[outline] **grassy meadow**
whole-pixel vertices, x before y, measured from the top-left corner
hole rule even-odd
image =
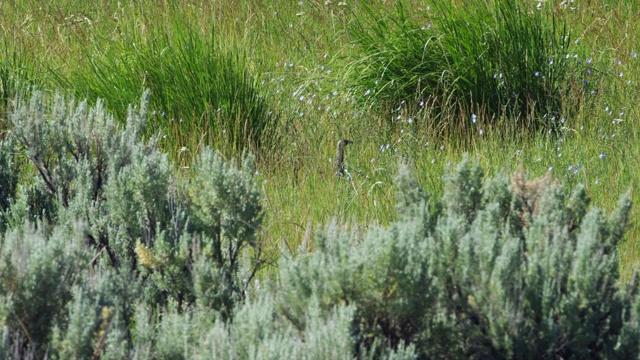
[[[569,189],[582,182],[595,206],[611,211],[621,195],[630,190],[635,204],[639,204],[640,144],[638,127],[640,123],[640,25],[637,20],[638,4],[625,1],[444,1],[266,1],[107,1],[17,0],[0,2],[0,135],[10,130],[5,118],[17,98],[34,88],[75,98],[104,99],[106,108],[124,120],[129,104],[137,104],[144,90],[150,88],[151,132],[161,133],[161,145],[175,165],[189,177],[191,160],[207,143],[228,159],[248,150],[255,154],[265,216],[260,235],[275,264],[282,251],[296,252],[300,246],[312,247],[315,228],[334,219],[353,225],[386,224],[395,219],[393,180],[401,160],[408,163],[427,191],[441,194],[443,173],[467,154],[491,174],[513,174],[522,166],[530,178],[550,175]],[[622,277],[629,277],[640,261],[640,222],[636,215],[620,249]],[[355,142],[347,147],[344,178],[335,177],[333,165],[337,140],[347,138]]]

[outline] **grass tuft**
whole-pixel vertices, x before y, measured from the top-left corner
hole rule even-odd
[[[57,77],[59,83],[82,98],[87,97],[92,100],[104,99],[108,107],[120,118],[126,118],[127,109],[145,89],[150,89],[153,131],[163,131],[170,144],[169,148],[196,147],[204,143],[230,147],[237,150],[246,147],[258,147],[271,139],[270,134],[276,117],[267,99],[259,90],[257,77],[251,73],[246,52],[231,39],[223,40],[212,26],[209,33],[203,33],[175,19],[168,32],[161,23],[143,33],[131,28],[125,32],[130,35],[118,41],[113,41],[104,53],[98,55],[90,49],[85,49],[89,66],[67,75],[59,73]]]
[[[442,108],[450,101],[471,120],[471,114],[481,115],[495,122],[506,116],[518,123],[519,131],[559,125],[556,119],[573,114],[595,84],[583,81],[585,66],[577,57],[582,51],[573,43],[567,23],[552,12],[535,8],[513,0],[453,1],[435,0],[432,7],[409,12],[400,1],[392,13],[382,7],[367,7],[351,26],[350,33],[364,55],[352,63],[352,82],[357,93],[392,102],[433,99]],[[466,130],[465,124],[454,124]]]

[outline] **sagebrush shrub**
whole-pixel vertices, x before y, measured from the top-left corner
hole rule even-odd
[[[260,286],[249,289],[264,260],[256,234],[263,217],[253,176],[253,157],[245,156],[240,163],[223,160],[213,149],[205,148],[197,156],[189,174],[180,173],[159,149],[157,136],[144,140],[146,101],[131,109],[124,128],[102,108],[57,98],[54,102],[37,92],[28,104],[20,102],[14,114],[7,144],[31,163],[20,167],[16,188],[7,198],[0,241],[0,358],[144,358],[183,359],[199,357],[251,359],[395,358],[635,358],[640,354],[640,300],[636,278],[628,285],[619,281],[617,248],[629,220],[631,202],[626,194],[610,215],[589,206],[589,199],[582,185],[568,192],[550,178],[528,180],[522,170],[511,179],[505,176],[489,177],[467,158],[445,176],[445,195],[436,199],[424,191],[405,166],[400,166],[396,180],[397,220],[388,226],[348,227],[333,222],[317,234],[314,252],[282,257],[273,279],[265,273]],[[11,155],[0,162],[0,175],[12,176]]]
[[[51,328],[64,318],[67,304],[72,296],[72,286],[82,274],[82,270],[90,260],[90,255],[83,246],[85,232],[83,225],[70,223],[52,228],[42,224],[37,229],[27,222],[23,227],[6,232],[3,236],[0,245],[0,325],[9,327],[10,352],[19,357],[35,353],[42,353],[47,347],[51,338]]]
[[[252,178],[253,157],[244,155],[241,168],[233,162],[226,162],[213,150],[205,148],[195,161],[198,169],[191,175],[180,174],[160,149],[158,135],[143,140],[147,125],[147,92],[139,106],[131,107],[124,127],[105,110],[100,101],[92,108],[85,101],[78,103],[57,96],[52,100],[40,92],[35,92],[28,103],[20,102],[10,117],[11,125],[8,143],[15,144],[15,152],[29,160],[21,174],[27,181],[14,190],[16,179],[11,161],[14,151],[3,152],[0,173],[3,186],[10,190],[3,194],[2,224],[8,228],[8,234],[25,232],[30,220],[43,229],[53,226],[67,227],[78,222],[82,223],[83,243],[90,255],[86,261],[59,259],[61,266],[73,266],[78,276],[89,267],[116,273],[142,283],[139,294],[149,308],[165,307],[174,302],[180,311],[196,304],[203,310],[210,309],[223,319],[231,318],[236,302],[244,298],[247,285],[263,262],[255,233],[261,221],[258,193]],[[114,296],[121,298],[122,291],[115,288],[93,289],[92,279],[65,282],[65,292],[55,310],[48,311],[48,316],[59,316],[69,302],[69,325],[64,322],[60,326],[76,326],[79,318],[88,319],[88,324],[110,323],[99,338],[103,345],[97,347],[95,334],[84,333],[79,329],[59,329],[61,352],[75,357],[88,351],[87,341],[91,342],[94,351],[119,358],[133,346],[129,326],[134,311],[95,305],[87,301],[102,303],[117,302]],[[10,323],[11,334],[19,334],[24,349],[40,354],[51,333],[51,323],[37,327],[43,334],[37,337],[21,326]],[[2,254],[14,261],[27,260],[31,250],[27,249],[25,254],[4,250]],[[250,264],[245,264],[245,248],[253,247]],[[12,287],[7,292],[13,296],[21,293]],[[33,305],[27,294],[23,306]],[[25,316],[37,316],[32,311],[24,310]],[[5,250],[12,243],[4,239]],[[41,296],[39,301],[47,301],[47,296]],[[124,308],[135,309],[134,303]]]
[[[18,170],[14,160],[14,151],[12,142],[0,139],[0,231],[3,232],[5,228],[6,218],[6,214],[11,204],[12,199],[15,197],[16,189],[18,185]]]
[[[608,218],[598,209],[588,209],[589,202],[584,189],[579,187],[567,198],[559,185],[548,182],[546,188],[529,191],[511,184],[504,176],[484,181],[481,169],[464,160],[446,179],[445,194],[441,201],[431,201],[402,168],[397,183],[399,192],[398,221],[385,228],[371,228],[359,245],[357,236],[335,226],[317,237],[318,244],[315,252],[283,266],[279,291],[284,315],[295,325],[304,326],[305,305],[309,299],[321,299],[320,306],[327,310],[344,303],[357,305],[354,320],[356,340],[367,347],[382,343],[393,348],[404,342],[414,344],[421,357],[525,358],[587,356],[603,358],[625,358],[630,354],[638,354],[638,339],[628,335],[638,332],[638,307],[637,284],[623,285],[618,281],[618,258],[616,250],[628,221],[630,205],[628,195],[622,198],[616,211]],[[531,181],[522,186],[537,186],[537,181]]]

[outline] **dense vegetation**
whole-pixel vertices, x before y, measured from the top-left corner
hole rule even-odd
[[[0,3],[2,38],[0,67],[0,355],[4,358],[407,358],[637,357],[640,352],[640,301],[635,273],[639,226],[632,203],[637,197],[639,93],[640,78],[638,5],[632,2],[508,1],[289,2],[74,2],[53,0]],[[335,143],[344,137],[355,141],[347,147],[343,177],[335,176]]]

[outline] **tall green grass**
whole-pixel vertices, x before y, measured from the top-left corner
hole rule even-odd
[[[260,90],[257,76],[251,72],[246,50],[231,38],[226,38],[212,26],[207,34],[176,18],[168,28],[162,23],[147,29],[143,34],[134,27],[125,30],[126,37],[117,41],[108,42],[107,50],[98,53],[85,48],[88,66],[66,75],[60,72],[57,77],[59,84],[83,98],[87,97],[92,100],[104,99],[111,110],[121,118],[125,118],[128,106],[134,102],[145,89],[150,89],[153,131],[162,131],[178,149],[183,146],[195,147],[201,143],[211,143],[218,146],[226,145],[237,149],[247,147],[255,148],[264,145],[272,145],[275,114],[269,100]]]
[[[4,50],[0,55],[0,139],[3,130],[6,126],[7,112],[10,108],[10,106],[17,98],[30,84],[36,81],[31,73],[34,69],[27,61],[24,55],[8,48],[5,43]]]
[[[187,155],[195,154],[200,143],[208,139],[225,155],[237,154],[233,149],[243,143],[251,119],[267,119],[260,133],[250,128],[261,148],[257,153],[258,174],[266,213],[261,235],[271,245],[274,264],[284,246],[293,252],[303,243],[312,248],[314,228],[334,218],[364,227],[372,223],[387,224],[394,219],[392,180],[400,160],[411,163],[425,189],[439,195],[442,191],[441,175],[466,152],[490,173],[514,171],[522,164],[532,177],[548,174],[568,184],[584,183],[595,205],[611,210],[618,195],[630,188],[639,188],[640,154],[637,104],[640,100],[640,61],[637,57],[640,29],[633,20],[638,6],[630,2],[547,3],[538,11],[535,3],[502,0],[477,2],[404,0],[402,7],[390,8],[387,1],[364,2],[309,2],[262,1],[224,2],[195,1],[187,3],[96,0],[92,4],[54,0],[41,7],[38,1],[27,0],[2,10],[1,25],[8,52],[33,61],[22,63],[48,89],[69,91],[78,97],[105,98],[110,111],[123,115],[129,103],[136,103],[144,88],[151,88],[152,127],[166,135],[162,145],[181,166],[189,166]],[[635,221],[621,250],[623,274],[629,277],[640,258],[638,251],[639,224]],[[347,148],[346,169],[350,176],[337,180],[331,167],[337,140],[347,137],[355,142]],[[230,116],[235,106],[238,114],[269,114],[273,117]],[[230,101],[235,86],[242,92],[239,103]],[[632,198],[638,203],[640,194],[635,191]]]
[[[430,6],[416,10],[398,2],[393,13],[381,7],[365,6],[366,15],[358,16],[349,30],[364,55],[353,62],[352,79],[358,93],[397,103],[402,100],[431,99],[441,106],[452,101],[469,120],[457,125],[465,132],[471,121],[471,114],[483,115],[495,122],[507,116],[518,127],[518,131],[558,125],[560,117],[575,114],[577,108],[595,85],[583,80],[585,65],[582,61],[584,50],[574,43],[566,22],[551,10],[538,10],[534,7],[515,0],[450,1],[436,0]]]

